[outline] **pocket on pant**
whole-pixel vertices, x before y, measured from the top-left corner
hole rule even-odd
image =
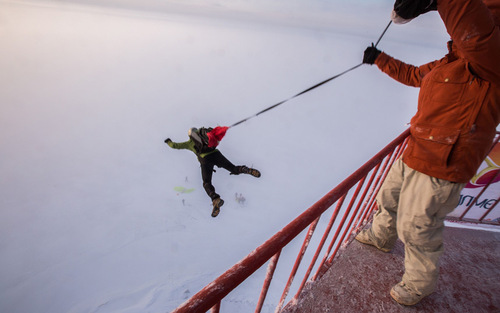
[[[442,230],[438,224],[436,218],[432,218],[425,216],[415,216],[411,221],[405,228],[403,232],[404,240],[405,244],[410,244],[418,246],[434,247],[438,246],[442,244]]]

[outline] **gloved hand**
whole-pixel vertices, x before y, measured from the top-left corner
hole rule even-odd
[[[394,6],[391,18],[396,24],[403,24],[408,22],[420,15],[428,12],[433,10],[437,10],[437,0],[395,0]]]
[[[372,42],[372,45],[366,48],[364,52],[363,61],[363,63],[373,65],[378,56],[380,55],[381,51],[376,48]]]
[[[169,144],[173,141],[169,138],[168,138],[164,141],[166,144]]]

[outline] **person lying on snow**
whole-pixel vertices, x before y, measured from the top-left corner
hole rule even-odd
[[[185,149],[190,150],[195,153],[200,163],[204,190],[212,200],[213,208],[211,216],[215,217],[219,214],[220,209],[224,202],[215,191],[215,188],[212,184],[212,175],[214,171],[214,166],[228,170],[232,175],[245,174],[249,174],[255,177],[260,177],[261,173],[257,170],[243,165],[236,166],[227,159],[216,147],[227,131],[228,127],[203,128],[191,128],[188,132],[189,140],[185,142],[177,143],[168,138],[164,141],[168,146],[174,149]]]

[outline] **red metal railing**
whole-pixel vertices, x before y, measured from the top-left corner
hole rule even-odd
[[[260,312],[269,289],[282,249],[309,226],[309,229],[292,272],[285,287],[276,312],[281,310],[302,259],[321,216],[328,209],[338,201],[337,205],[323,237],[321,245],[326,242],[339,214],[343,212],[343,219],[336,228],[336,233],[329,246],[328,251],[323,258],[318,269],[324,268],[330,264],[343,241],[347,239],[346,235],[359,226],[368,215],[367,211],[373,206],[376,192],[392,164],[404,149],[405,140],[409,134],[409,130],[407,130],[341,183],[289,224],[243,259],[172,312],[179,313],[199,313],[208,311],[219,312],[221,300],[263,265],[270,260],[265,280],[255,312]],[[348,196],[348,192],[357,185],[356,192],[350,198],[349,207],[344,210],[341,205]],[[363,193],[363,198],[357,199],[358,195],[369,173],[372,172],[369,182],[377,182],[373,184],[367,184]],[[307,276],[312,270],[321,250],[319,247],[313,261],[309,267]],[[358,204],[355,211],[351,210],[357,200]],[[320,276],[320,270],[314,275],[315,279]],[[341,229],[344,229],[342,236],[338,239]],[[350,215],[349,225],[344,224]],[[305,276],[300,290],[307,280]],[[364,210],[359,210],[362,204]],[[301,293],[299,289],[296,296]],[[356,218],[356,223],[352,223]],[[333,248],[334,252],[330,253]]]
[[[275,273],[282,250],[293,240],[308,227],[304,240],[275,310],[276,313],[282,311],[300,266],[306,255],[307,250],[319,225],[324,226],[324,231],[302,279],[289,303],[293,303],[297,300],[308,280],[314,281],[323,275],[330,266],[338,252],[369,219],[376,206],[375,197],[391,166],[403,153],[410,130],[406,130],[365,164],[289,224],[235,265],[177,308],[171,313],[201,313],[209,310],[213,313],[219,313],[222,299],[269,261],[262,289],[254,313],[260,313],[262,309]],[[336,203],[328,223],[320,223],[320,218]],[[316,264],[327,241],[329,244],[320,262]],[[343,207],[344,202],[348,202],[347,207]],[[335,229],[335,233],[331,234],[331,229]],[[354,190],[353,194],[349,195],[350,190]]]

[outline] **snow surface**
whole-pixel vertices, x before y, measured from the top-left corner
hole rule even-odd
[[[0,306],[0,312],[18,313],[117,312],[169,312],[268,239],[366,161],[405,129],[415,110],[418,90],[400,85],[368,64],[258,117],[229,130],[219,149],[234,163],[256,167],[263,173],[259,180],[248,175],[230,176],[223,168],[214,173],[214,185],[226,202],[217,218],[211,218],[211,204],[202,187],[198,163],[191,152],[173,150],[164,144],[165,137],[184,142],[189,127],[230,125],[361,62],[364,47],[377,40],[388,21],[393,1],[323,0],[116,1],[0,1]],[[441,57],[446,51],[447,35],[437,13],[430,13],[409,24],[390,28],[378,47],[409,63],[420,64]],[[226,312],[253,311],[263,279],[257,278],[230,295],[222,306]],[[272,290],[263,310],[271,312],[278,301]],[[175,187],[195,188],[191,193],[177,193]],[[245,196],[245,203],[235,202],[235,193]],[[292,262],[282,255],[280,263]]]

